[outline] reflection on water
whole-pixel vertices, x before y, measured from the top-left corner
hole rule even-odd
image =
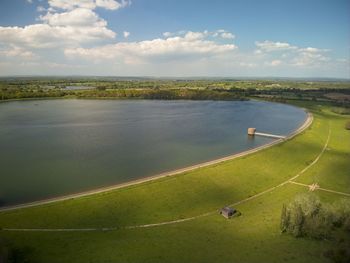
[[[271,139],[261,137],[247,138],[247,127],[255,127],[260,131],[275,134],[286,135],[297,128],[304,120],[306,115],[303,110],[286,105],[252,101],[237,102],[189,101],[149,101],[52,100],[48,101],[28,101],[5,103],[0,103],[0,165],[1,169],[0,184],[0,206],[37,200],[86,190],[123,182],[206,161],[225,156],[262,145],[271,141]]]

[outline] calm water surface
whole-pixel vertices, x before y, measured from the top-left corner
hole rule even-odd
[[[253,139],[247,138],[247,127],[256,127],[258,131],[286,135],[300,126],[307,116],[303,110],[287,105],[253,101],[237,102],[189,101],[158,101],[76,100],[48,100],[46,101],[24,101],[0,103],[0,206],[22,203],[83,191],[136,179],[214,159],[256,147],[272,141],[271,139],[260,137]]]

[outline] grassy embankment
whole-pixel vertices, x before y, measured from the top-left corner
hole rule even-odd
[[[56,232],[0,232],[3,237],[19,248],[29,247],[27,256],[38,262],[215,262],[328,262],[323,255],[324,251],[337,245],[334,241],[303,239],[298,239],[280,233],[279,222],[282,204],[291,201],[296,194],[308,191],[306,187],[289,184],[236,207],[243,213],[240,217],[229,220],[215,214],[176,224],[147,228],[123,229],[124,226],[155,223],[194,216],[218,209],[225,205],[241,200],[278,184],[294,176],[314,160],[321,151],[327,139],[329,128],[332,130],[329,145],[320,160],[296,181],[306,183],[316,182],[322,187],[349,193],[350,185],[350,161],[350,132],[344,129],[344,125],[349,118],[332,113],[327,107],[305,102],[300,106],[307,106],[314,113],[314,122],[310,128],[292,140],[248,156],[164,179],[97,195],[31,208],[0,213],[0,228],[56,228],[121,227],[117,231],[77,232],[66,233]],[[316,194],[325,202],[333,201],[343,197],[317,190]]]

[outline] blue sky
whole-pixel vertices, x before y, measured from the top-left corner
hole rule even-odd
[[[69,74],[90,75],[173,76],[252,76],[307,77],[331,77],[350,78],[349,59],[350,35],[350,0],[297,0],[293,1],[275,0],[256,1],[250,0],[211,1],[177,0],[119,0],[2,0],[0,4],[0,71],[2,75],[19,75],[23,74],[46,75],[65,75]]]

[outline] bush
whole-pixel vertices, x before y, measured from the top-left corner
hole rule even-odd
[[[9,251],[3,240],[0,239],[0,261],[1,263],[5,262],[4,263],[8,262]]]
[[[286,232],[291,234],[296,237],[301,237],[305,236],[318,239],[330,238],[334,229],[341,228],[347,231],[350,231],[350,203],[348,199],[331,205],[323,205],[320,201],[314,194],[304,194],[296,197],[295,200],[288,205],[283,205],[282,209],[280,227],[282,232]]]
[[[331,110],[332,112],[343,115],[349,115],[350,113],[350,108],[337,107],[333,107]]]
[[[348,121],[345,125],[345,129],[350,130],[350,121]]]
[[[324,254],[324,256],[332,260],[333,262],[338,263],[349,263],[350,261],[350,252],[348,249],[344,248],[337,248],[339,249],[334,249],[326,251]]]
[[[31,263],[35,262],[30,259],[33,253],[33,249],[28,247],[22,248],[15,248],[11,247],[8,243],[5,243],[1,238],[0,240],[0,263]]]

